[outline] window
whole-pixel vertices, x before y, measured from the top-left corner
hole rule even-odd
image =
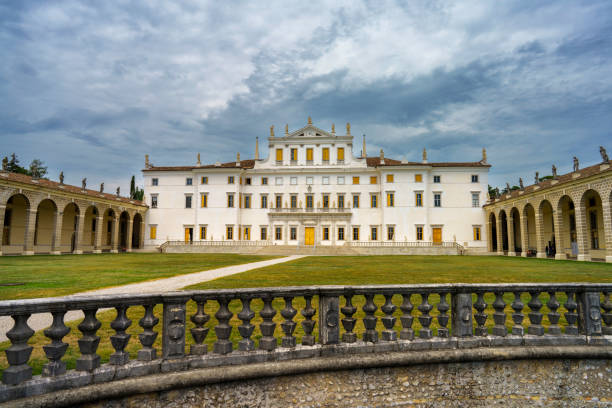
[[[343,162],[345,158],[345,154],[344,156],[345,151],[343,147],[339,147],[337,150],[337,158],[338,162]]]
[[[298,152],[297,148],[291,148],[290,153],[290,160],[293,162],[297,162]]]
[[[371,227],[371,240],[376,241],[377,239],[377,227]]]
[[[339,227],[338,230],[338,240],[340,241],[344,241],[344,227]]]
[[[262,177],[261,182],[262,185],[268,185],[268,178],[266,177]]]
[[[290,230],[290,240],[294,240],[293,241],[297,240],[297,228],[295,227],[291,227]]]
[[[276,177],[275,180],[275,184],[278,185],[283,185],[283,177]]]
[[[415,174],[415,182],[422,182],[422,174]]]
[[[156,225],[150,225],[150,235],[149,233],[150,239],[156,239],[156,235],[157,227]]]
[[[480,208],[479,201],[479,195],[481,195],[477,192],[473,193],[472,194],[472,207],[478,208],[479,206]]]
[[[185,198],[185,208],[192,208],[192,196],[190,195],[186,195]]]
[[[344,195],[338,195],[338,208],[344,208]]]
[[[190,178],[186,178],[186,185],[192,185],[193,183],[193,179],[189,177]]]
[[[152,186],[158,186],[158,178],[152,178]]]
[[[329,185],[329,176],[323,176],[322,179],[322,184],[325,185]]]
[[[393,183],[394,181],[394,175],[392,174],[387,174],[386,177],[386,182],[389,183]]]
[[[353,176],[352,179],[352,184],[357,185],[355,184],[359,184],[359,176]]]
[[[245,185],[251,185],[251,179],[252,178],[249,177],[245,178]]]
[[[243,238],[245,240],[250,240],[250,227],[244,227]]]
[[[151,195],[151,207],[153,208],[157,208],[158,206],[158,196],[156,195]]]
[[[477,175],[471,175],[471,182],[474,183],[478,183],[479,181],[479,176]]]
[[[352,204],[353,208],[359,208],[359,195],[353,195],[352,198]]]
[[[201,176],[201,184],[208,184],[208,178],[207,176],[203,176],[202,178]]]
[[[343,185],[345,184],[345,180],[344,176],[338,176],[337,179],[337,184],[339,185]]]
[[[353,238],[352,236],[353,241],[358,241],[359,239],[359,227],[353,227]]]
[[[200,240],[206,240],[207,232],[207,227],[205,226],[201,226],[200,229]]]
[[[370,179],[370,184],[377,184],[377,176],[371,176]]]
[[[372,194],[371,197],[371,208],[377,208],[377,196],[376,194]]]
[[[434,207],[441,207],[441,194],[439,193],[435,193],[434,196]]]
[[[324,194],[322,198],[323,198],[323,208],[329,208],[329,196],[328,194]]]
[[[312,185],[313,183],[313,177],[309,176],[310,177],[306,177],[306,184],[308,185]]]
[[[415,195],[415,206],[417,207],[421,207],[423,206],[422,193],[423,192],[416,192]]]
[[[325,241],[328,241],[329,239],[329,227],[324,227],[323,230],[323,238],[321,238]]]
[[[276,161],[278,162],[282,162],[283,160],[283,149],[276,149]]]
[[[441,176],[437,175],[434,175],[433,178],[433,182],[436,183],[440,183],[441,181]]]
[[[297,177],[290,177],[290,184],[293,185],[297,185]]]
[[[387,229],[387,238],[390,242],[391,241],[394,239],[394,226],[388,226]]]
[[[290,206],[292,209],[296,209],[297,207],[297,195],[291,195],[290,198]]]
[[[228,184],[234,184],[235,181],[234,176],[228,176]]]
[[[326,148],[322,148],[322,161],[325,162],[329,162],[329,148],[325,147]]]
[[[233,240],[233,227],[231,226],[227,226],[226,229],[226,239],[229,240]]]
[[[282,208],[282,195],[276,195],[275,198],[275,207],[278,208]]]
[[[251,196],[249,195],[245,195],[244,198],[244,208],[246,209],[250,209],[251,207]]]
[[[263,241],[267,240],[267,227],[261,227],[260,230],[260,239]]]
[[[275,230],[275,239],[278,240],[282,240],[282,227],[276,227]]]
[[[267,195],[262,195],[261,198],[261,208],[267,208],[268,206],[267,197],[268,199]]]
[[[479,226],[475,226],[474,228],[473,226],[473,231],[474,241],[480,241],[481,239],[481,230]]]
[[[306,151],[306,158],[307,162],[312,162],[313,160],[313,148],[307,148]]]
[[[394,193],[392,192],[388,192],[387,195],[387,207],[394,207]]]
[[[233,208],[234,206],[234,195],[232,194],[228,194],[227,199],[227,204],[228,208]]]
[[[421,226],[417,226],[416,229],[416,240],[421,241],[423,240],[423,227]]]
[[[313,208],[313,195],[306,195],[306,208],[311,209]]]
[[[201,197],[201,208],[206,208],[208,203],[207,200],[208,195],[206,194],[202,194]]]

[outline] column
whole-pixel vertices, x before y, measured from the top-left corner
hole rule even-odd
[[[510,256],[516,256],[516,252],[514,232],[514,218],[512,214],[512,212],[510,212],[510,213],[506,218],[507,227],[508,241],[508,251],[507,255]]]
[[[96,218],[96,229],[95,233],[93,253],[100,253],[102,252],[101,247],[102,249],[102,239],[104,228],[104,219],[103,214],[99,213],[98,214]]]
[[[337,236],[336,228],[336,224],[335,220],[333,220],[330,226],[330,233],[331,245],[334,246],[336,245],[336,234]]]
[[[604,232],[606,251],[606,256],[605,258],[606,262],[612,263],[612,209],[610,203],[605,196],[606,195],[602,195],[602,206],[603,216]],[[0,229],[2,227],[0,223]],[[0,249],[0,255],[1,253],[1,247]]]
[[[146,222],[145,224],[145,214],[141,214],[141,218],[139,234],[140,237],[139,242],[139,249],[143,249],[144,247],[145,233]]]
[[[25,229],[24,244],[24,248],[23,255],[34,255],[34,239],[36,224],[36,220],[37,210],[29,208],[27,211]]]
[[[497,243],[497,254],[500,255],[504,255],[503,242],[503,234],[502,223],[501,218],[499,212],[496,218],[497,228],[496,226]]]
[[[78,219],[76,229],[75,250],[72,252],[75,254],[83,254],[83,248],[85,216],[85,212],[82,210],[78,216]]]
[[[543,234],[543,217],[541,212],[538,207],[535,211],[536,236],[537,254],[537,258],[546,258],[545,245]]]
[[[562,226],[563,226],[562,211],[558,209],[553,211],[553,220],[555,236],[556,246],[556,250],[555,259],[560,260],[567,259],[564,246],[565,241],[564,232]]]
[[[521,245],[522,249],[521,256],[523,257],[527,257],[528,245],[529,242],[528,237],[529,237],[528,232],[528,217],[525,213],[525,211],[522,212],[524,213],[520,216],[521,234]]]
[[[487,218],[489,221],[487,221],[487,250],[488,252],[492,252],[493,248],[493,242],[492,229],[492,225],[489,218]]]
[[[288,245],[288,221],[285,221],[283,225],[283,241],[284,245]]]
[[[112,226],[112,232],[111,249],[110,253],[118,253],[119,243],[119,221],[120,219],[119,214],[115,214],[113,219]]]
[[[578,252],[577,261],[590,261],[589,243],[588,230],[588,225],[586,217],[586,212],[581,204],[575,206],[575,210],[576,228],[577,236]],[[581,199],[576,199],[578,200],[574,200],[575,203],[580,203]]]
[[[54,230],[53,234],[52,245],[52,249],[51,254],[57,255],[61,255],[61,236],[63,221],[63,211],[57,210],[55,214]]]
[[[2,242],[4,235],[4,219],[5,215],[6,205],[0,205],[0,256],[2,256],[2,246],[3,242]]]
[[[132,252],[132,243],[133,223],[133,216],[128,220],[127,224],[126,241],[126,252]],[[197,223],[195,227],[194,225],[194,238],[196,237],[197,229]]]

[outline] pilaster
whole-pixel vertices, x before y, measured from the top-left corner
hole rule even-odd
[[[506,218],[507,227],[508,241],[508,251],[507,255],[510,256],[516,256],[516,250],[514,232],[514,219],[511,211],[510,213]]]
[[[127,224],[126,241],[126,252],[132,252],[132,243],[133,223],[133,216],[128,220]],[[195,229],[198,227],[194,227],[194,236],[196,233]]]
[[[85,216],[85,211],[81,211],[78,218],[76,229],[76,237],[75,241],[76,243],[75,248],[73,252],[75,254],[83,254],[83,248]]]
[[[34,255],[34,239],[36,224],[36,220],[37,210],[31,208],[27,210],[26,222],[25,226],[24,247],[23,255]]]
[[[4,233],[4,221],[5,215],[6,205],[2,204],[1,206],[0,204],[0,256],[2,256],[2,249]]]
[[[102,252],[101,247],[102,249],[102,239],[104,227],[104,218],[103,213],[99,213],[97,217],[96,218],[96,228],[94,242],[94,247],[93,252],[96,253],[100,253]]]
[[[500,255],[504,255],[503,242],[503,233],[501,217],[498,213],[496,220],[497,228],[496,226],[497,244],[497,254]]]
[[[141,219],[139,233],[139,249],[144,249],[145,231],[146,225],[144,221],[145,219],[145,214],[141,215]]]
[[[112,234],[111,249],[111,253],[118,253],[119,243],[119,223],[120,219],[119,214],[115,214],[112,224]]]
[[[528,251],[529,250],[528,245],[529,244],[528,237],[528,216],[523,212],[523,213],[524,214],[520,215],[521,235],[521,251],[522,249],[521,256],[523,257],[527,257]]]
[[[543,216],[539,207],[533,210],[535,210],[536,243],[537,247],[537,255],[536,253],[537,258],[546,258],[545,244],[543,234],[544,227],[543,224]]]
[[[586,212],[582,204],[579,200],[575,200],[581,205],[575,205],[575,215],[577,236],[578,252],[577,261],[589,261],[591,260],[589,248],[588,225],[586,217]]]
[[[611,204],[606,196],[602,196],[602,203],[603,219],[605,239],[606,254],[605,258],[606,262],[612,263],[612,211]]]
[[[559,208],[553,211],[553,221],[556,240],[556,250],[555,259],[560,260],[567,259],[564,246],[565,240],[563,228],[563,223],[562,212]]]
[[[63,221],[63,212],[59,210],[55,211],[55,216],[54,229],[52,243],[52,250],[51,254],[57,255],[61,255],[61,236]]]
[[[488,252],[492,252],[493,250],[493,242],[492,229],[492,225],[490,221],[488,221],[487,224],[487,248]]]

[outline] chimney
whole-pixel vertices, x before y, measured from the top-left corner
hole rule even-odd
[[[198,151],[197,156],[197,162],[196,166],[199,167],[201,166],[201,161],[200,154]]]
[[[333,134],[335,134],[335,125],[336,124],[332,123],[331,132]]]
[[[150,166],[149,159],[149,155],[147,154],[145,154],[145,168],[147,168],[147,170]]]
[[[366,143],[366,136],[367,135],[363,134],[363,145],[362,156],[363,158],[367,158]]]
[[[422,163],[426,163],[428,162],[427,159],[427,152],[425,148],[423,149],[422,158]]]
[[[380,165],[384,165],[385,163],[384,157],[384,153],[383,149],[380,149]]]
[[[238,152],[236,156],[236,166],[239,167],[240,167],[241,163],[240,157],[240,153]]]
[[[259,156],[258,141],[258,137],[256,137],[255,152],[255,160],[259,160]]]
[[[483,147],[482,152],[482,158],[481,162],[483,163],[487,163],[487,157],[486,148]]]

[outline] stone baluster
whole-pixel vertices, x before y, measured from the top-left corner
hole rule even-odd
[[[400,307],[403,314],[400,318],[402,328],[400,332],[400,339],[405,340],[414,340],[414,331],[412,328],[414,318],[411,313],[413,309],[413,305],[410,300],[412,294],[408,293],[402,294],[403,301]]]
[[[475,330],[475,336],[488,336],[488,331],[485,326],[488,315],[484,312],[488,304],[484,300],[484,292],[477,292],[477,299],[474,304],[474,308],[478,311],[473,315],[477,323],[477,326]]]
[[[341,321],[344,328],[345,332],[342,337],[342,341],[348,343],[354,343],[357,339],[357,335],[353,331],[356,324],[356,319],[352,317],[356,313],[357,309],[352,303],[353,294],[349,292],[344,295],[345,301],[345,305],[341,309],[341,311],[344,316]]]
[[[304,296],[306,303],[305,308],[300,312],[305,319],[301,324],[304,331],[304,335],[302,338],[302,345],[306,345],[311,346],[315,344],[315,337],[312,333],[315,325],[315,321],[313,321],[313,317],[316,311],[312,306],[312,295],[306,295]]]
[[[457,293],[453,293],[451,297],[452,306],[451,311],[452,331],[453,337],[469,337],[473,336],[473,315],[472,292],[459,292]]]
[[[602,319],[606,325],[602,329],[602,333],[605,335],[612,335],[612,307],[611,292],[603,292],[604,297],[604,301],[601,306],[604,311],[602,314]]]
[[[533,335],[542,336],[544,333],[544,327],[540,324],[542,323],[543,315],[540,311],[542,307],[542,303],[539,299],[540,291],[531,291],[530,294],[531,298],[528,304],[530,311],[528,315],[530,321],[530,325],[528,328],[528,334]]]
[[[522,336],[524,335],[524,328],[522,324],[524,319],[524,315],[522,312],[524,305],[521,300],[521,292],[515,290],[514,295],[514,300],[511,306],[514,311],[512,317],[514,324],[512,328],[512,334]]]
[[[110,336],[111,343],[115,351],[110,357],[110,364],[123,365],[129,361],[129,353],[124,350],[128,343],[131,335],[127,334],[126,330],[131,325],[132,321],[126,317],[127,306],[116,306],[117,317],[111,323],[111,327],[117,334]]]
[[[183,297],[174,296],[167,298],[163,297],[163,309],[162,348],[162,355],[164,359],[174,359],[183,358],[185,354],[186,326],[186,303],[191,298],[187,295]]]
[[[548,292],[550,297],[547,303],[547,307],[548,307],[550,311],[547,316],[551,326],[548,327],[548,334],[553,335],[561,335],[561,330],[558,324],[560,319],[560,314],[556,311],[560,306],[560,304],[556,298],[554,290],[550,292]]]
[[[428,301],[429,294],[424,292],[421,296],[422,300],[421,304],[417,307],[421,314],[418,318],[420,323],[422,327],[419,333],[419,337],[423,339],[432,339],[433,333],[430,327],[433,318],[429,314],[433,307]]]
[[[43,346],[46,356],[50,363],[45,364],[42,371],[42,375],[46,377],[57,376],[66,373],[66,365],[61,359],[64,355],[69,345],[61,340],[71,331],[64,323],[65,310],[52,311],[53,321],[50,327],[44,330],[44,335],[52,340],[50,344]]]
[[[495,294],[496,298],[492,305],[495,311],[493,314],[494,326],[492,331],[492,335],[504,337],[507,335],[507,330],[505,324],[506,320],[505,307],[506,305],[503,299],[503,292],[496,292]]]
[[[210,320],[210,315],[205,312],[205,308],[207,301],[205,298],[194,296],[193,300],[196,302],[196,313],[189,319],[196,325],[190,331],[195,342],[196,343],[190,346],[190,355],[205,355],[208,351],[208,346],[204,342],[208,334],[210,329],[204,325]]]
[[[375,314],[377,307],[373,300],[375,294],[365,294],[366,301],[362,309],[366,315],[363,319],[363,322],[366,330],[363,335],[363,341],[367,342],[371,342],[375,343],[378,342],[378,333],[376,330],[377,321],[378,319]]]
[[[228,304],[230,299],[224,296],[218,298],[219,308],[215,315],[219,323],[214,328],[217,337],[217,341],[214,343],[213,350],[216,354],[229,354],[232,350],[232,343],[229,339],[231,334],[232,328],[229,322],[233,315],[229,309]]]
[[[153,327],[159,323],[159,318],[156,317],[153,310],[155,306],[154,304],[148,304],[143,306],[145,312],[144,316],[139,321],[139,325],[143,328],[143,332],[139,336],[142,347],[138,352],[138,360],[145,361],[151,361],[157,358],[157,353],[153,345],[159,333],[153,330]]]
[[[577,324],[578,320],[578,315],[576,311],[578,306],[575,300],[575,293],[568,290],[567,295],[567,299],[563,306],[568,310],[565,314],[565,318],[568,324],[565,330],[565,335],[578,335],[579,333]]]
[[[100,366],[100,356],[96,354],[97,349],[100,341],[100,337],[95,335],[97,331],[101,326],[101,322],[96,317],[97,308],[90,309],[84,309],[83,312],[85,316],[82,322],[78,326],[79,331],[83,332],[83,336],[78,340],[79,348],[81,355],[76,362],[76,370],[83,371],[92,371]]]
[[[381,319],[385,328],[382,332],[382,340],[387,341],[397,341],[397,334],[394,329],[395,323],[397,319],[393,315],[397,307],[392,303],[393,294],[385,294],[385,304],[380,308],[386,315]]]
[[[448,312],[450,309],[450,307],[446,300],[447,294],[445,291],[440,294],[440,301],[437,306],[439,313],[437,320],[440,327],[438,328],[437,332],[437,336],[443,338],[449,338],[449,330],[447,326],[449,321],[449,317]]]
[[[580,333],[590,336],[601,336],[602,334],[601,310],[600,297],[600,292],[582,292],[578,294],[578,326]]]
[[[286,320],[281,323],[281,327],[285,335],[283,337],[281,343],[282,347],[296,347],[296,338],[293,334],[295,329],[297,325],[293,320],[298,311],[292,306],[293,297],[288,296],[284,298],[285,305],[281,312],[281,316]]]
[[[264,306],[260,313],[260,315],[264,321],[260,324],[260,330],[262,334],[262,337],[259,342],[259,348],[269,351],[273,351],[277,345],[277,341],[274,335],[276,324],[273,319],[277,312],[272,306],[273,297],[270,295],[263,296]]]
[[[5,334],[11,342],[11,346],[5,351],[9,367],[4,370],[2,377],[3,383],[9,385],[16,385],[32,378],[32,369],[27,363],[30,357],[33,348],[26,343],[35,332],[28,326],[27,321],[31,314],[12,315],[14,322],[14,326]]]
[[[238,349],[241,351],[250,351],[255,349],[254,341],[251,338],[253,332],[255,327],[251,322],[255,315],[255,314],[251,309],[251,303],[252,299],[248,297],[242,297],[241,300],[242,306],[242,310],[239,312],[238,317],[242,322],[242,324],[238,326],[238,330],[242,338],[238,344]]]

